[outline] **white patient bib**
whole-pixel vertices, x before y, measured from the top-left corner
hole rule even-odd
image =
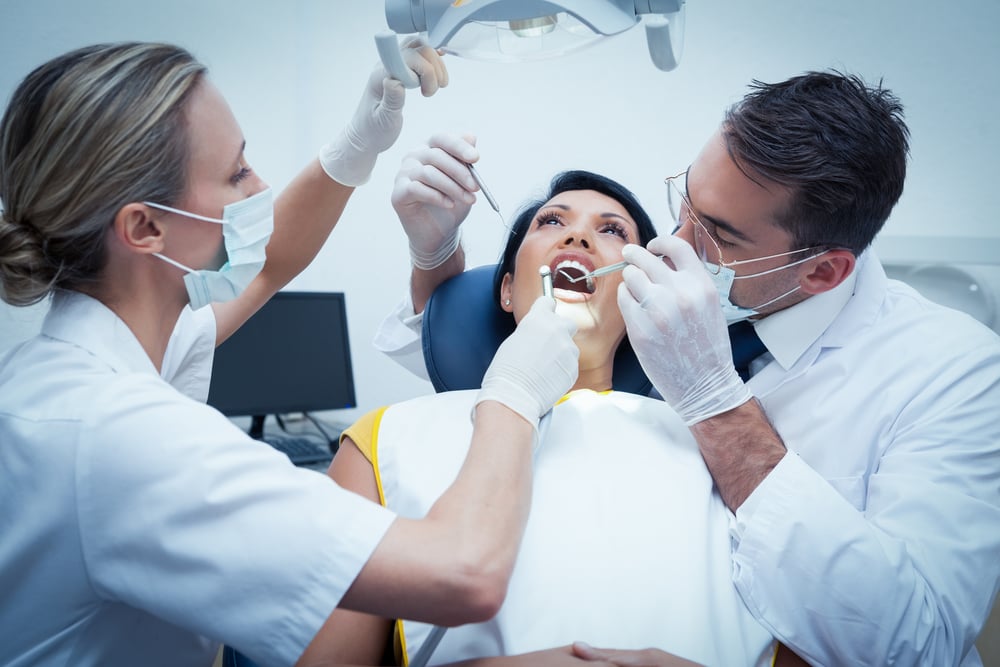
[[[431,665],[475,657],[522,653],[583,640],[598,647],[637,648],[657,647],[706,665],[730,666],[765,664],[773,645],[771,635],[750,616],[732,583],[729,528],[731,515],[716,492],[693,437],[677,415],[663,402],[630,394],[577,391],[556,407],[536,455],[531,513],[505,603],[492,621],[449,629],[434,654]],[[381,419],[375,459],[387,506],[403,516],[422,517],[455,477],[466,455],[472,431],[469,416],[476,391],[433,395],[389,407]],[[426,624],[404,621],[402,637],[408,660],[413,658],[431,628]]]

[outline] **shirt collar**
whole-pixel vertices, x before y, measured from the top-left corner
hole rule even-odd
[[[854,271],[840,284],[831,290],[812,296],[793,306],[769,315],[754,323],[755,331],[776,361],[787,371],[823,333],[836,318],[853,295],[859,269],[867,259],[864,253],[859,259]]]
[[[72,344],[107,362],[117,373],[146,372],[159,375],[155,367],[136,337],[123,320],[100,301],[79,292],[60,290],[54,293],[51,306],[42,324],[41,334]]]

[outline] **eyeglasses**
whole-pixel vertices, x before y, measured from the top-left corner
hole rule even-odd
[[[679,228],[691,222],[693,228],[694,250],[711,274],[718,274],[723,267],[731,268],[735,266],[784,257],[811,250],[824,250],[819,245],[767,256],[743,260],[725,261],[722,256],[722,252],[717,241],[695,214],[686,190],[686,182],[687,170],[663,179],[667,187],[668,205],[671,215]],[[736,278],[748,278],[766,274],[784,267],[742,276]]]

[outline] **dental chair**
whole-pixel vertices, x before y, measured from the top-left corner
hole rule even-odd
[[[513,318],[498,307],[493,292],[493,279],[497,265],[487,265],[471,269],[453,277],[440,285],[425,305],[422,334],[424,360],[431,381],[436,392],[480,388],[483,377],[499,346],[515,328]],[[612,381],[614,390],[649,396],[652,386],[644,373],[629,343],[625,338],[616,353]]]

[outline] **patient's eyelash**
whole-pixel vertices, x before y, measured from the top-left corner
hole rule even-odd
[[[551,210],[546,211],[542,211],[537,214],[536,221],[536,227],[540,227],[553,222],[560,224],[563,224],[563,218],[557,211]]]
[[[610,232],[620,237],[626,241],[630,241],[630,234],[628,228],[623,224],[619,222],[609,222],[601,228],[601,232]]]

